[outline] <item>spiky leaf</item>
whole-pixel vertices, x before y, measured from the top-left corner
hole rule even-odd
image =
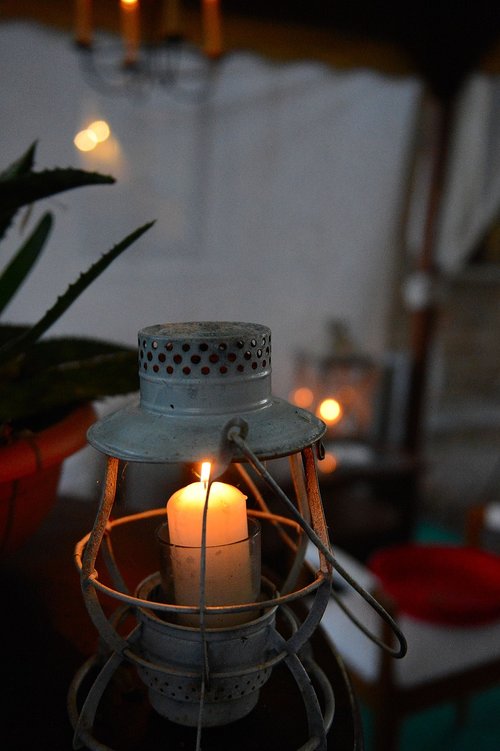
[[[19,175],[30,171],[33,167],[36,148],[36,142],[34,142],[21,157],[16,160],[4,170],[0,172],[0,181],[5,181]]]
[[[129,393],[138,390],[137,351],[116,350],[116,352],[104,354],[81,360],[68,362],[39,372],[10,384],[2,384],[0,379],[0,424],[9,423],[15,427],[16,423],[40,414],[46,413],[87,401],[98,399],[111,394],[116,395]]]
[[[4,270],[0,277],[0,314],[16,294],[22,284],[31,271],[38,257],[43,249],[53,223],[53,218],[50,213],[46,213],[37,225],[34,230]]]
[[[111,184],[115,182],[114,177],[72,168],[57,168],[43,171],[38,173],[33,171],[34,162],[37,143],[35,141],[20,158],[15,161],[0,173],[0,239],[4,236],[19,209],[23,206],[34,203],[37,199],[46,198],[61,192],[87,185],[104,184]]]
[[[20,364],[20,373],[23,378],[66,363],[82,361],[106,355],[124,352],[136,352],[135,348],[119,345],[113,342],[86,337],[58,336],[40,340],[26,350]]]
[[[5,232],[19,208],[44,198],[66,191],[85,186],[94,185],[112,184],[116,181],[112,177],[93,172],[70,168],[54,168],[56,169],[20,174],[6,180],[0,180],[0,236]]]
[[[108,251],[73,283],[69,286],[64,294],[57,299],[55,303],[38,322],[18,337],[4,344],[0,349],[0,367],[4,366],[7,362],[22,354],[26,349],[40,338],[60,317],[100,274],[120,255],[153,225],[154,221],[146,224],[132,232],[123,240]]]

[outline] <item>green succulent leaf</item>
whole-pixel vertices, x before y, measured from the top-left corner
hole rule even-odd
[[[36,142],[34,142],[22,156],[15,161],[0,173],[0,182],[8,183],[8,181],[21,175],[29,172],[33,169],[36,146]],[[7,213],[3,220],[0,220],[0,239],[4,236],[12,221],[18,209],[14,209]]]
[[[66,191],[85,186],[94,185],[112,184],[116,181],[111,177],[97,173],[71,168],[56,168],[51,170],[45,170],[41,172],[32,172],[16,175],[8,179],[0,180],[0,236],[4,233],[19,209],[38,200]]]
[[[99,399],[110,394],[116,395],[130,393],[138,390],[137,352],[132,350],[118,349],[114,352],[110,352],[92,357],[64,363],[18,380],[13,384],[3,384],[0,378],[0,424],[14,424],[32,417],[88,401]]]
[[[0,181],[6,181],[12,178],[30,171],[34,164],[34,160],[36,149],[36,142],[34,142],[21,157],[16,160],[4,170],[0,172]]]
[[[0,179],[0,202],[2,206],[2,211],[20,208],[33,202],[59,193],[89,185],[112,184],[116,181],[113,177],[94,172],[90,172],[75,168],[56,168],[35,172],[31,171],[13,176],[7,179]]]
[[[70,337],[45,338],[44,334],[108,266],[155,223],[149,222],[128,235],[78,277],[34,325],[0,324],[0,442],[10,441],[20,430],[36,430],[51,423],[61,414],[80,403],[110,395],[130,393],[138,389],[137,350],[92,338]],[[35,141],[19,158],[0,173],[0,239],[4,236],[20,209],[28,206],[28,216],[34,202],[59,193],[85,186],[115,183],[114,177],[72,168],[57,168],[34,172],[36,145]],[[0,313],[4,310],[30,273],[45,245],[53,222],[52,214],[47,211],[14,255],[0,276]]]
[[[37,143],[35,141],[23,155],[0,173],[0,240],[5,234],[19,209],[36,201],[62,192],[81,187],[91,185],[113,184],[116,180],[110,176],[73,168],[56,168],[37,172],[33,171]]]
[[[151,221],[135,230],[106,253],[86,271],[73,283],[69,286],[64,294],[57,299],[55,303],[36,324],[16,338],[9,341],[0,348],[0,367],[4,366],[10,361],[23,354],[26,349],[40,338],[61,316],[100,274],[122,253],[149,229],[155,222]]]
[[[15,295],[24,281],[31,271],[44,246],[53,224],[53,218],[50,213],[46,213],[39,222],[32,233],[18,251],[14,257],[4,270],[0,276],[0,315]]]
[[[83,337],[76,337],[58,336],[40,340],[27,349],[22,360],[19,364],[19,371],[22,378],[29,377],[48,369],[57,367],[66,363],[84,361],[98,357],[127,352],[133,352],[137,357],[137,349],[126,346],[122,346],[112,342]]]

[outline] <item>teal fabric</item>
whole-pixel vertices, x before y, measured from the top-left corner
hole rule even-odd
[[[400,751],[500,751],[500,688],[497,687],[477,694],[470,701],[464,724],[458,724],[455,707],[451,704],[440,705],[408,717],[403,723],[400,738]],[[372,751],[372,719],[370,710],[362,706],[361,711],[365,741],[365,751]]]
[[[416,542],[424,543],[459,544],[463,541],[463,537],[457,533],[444,527],[428,522],[423,521],[416,528],[414,538]]]

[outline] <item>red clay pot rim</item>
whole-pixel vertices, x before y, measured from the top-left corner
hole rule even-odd
[[[60,462],[83,447],[87,444],[86,434],[89,427],[96,419],[96,413],[92,404],[88,403],[76,408],[59,422],[28,438],[20,438],[11,445],[0,448],[0,482],[8,482],[24,476],[34,474],[44,468],[50,467]]]

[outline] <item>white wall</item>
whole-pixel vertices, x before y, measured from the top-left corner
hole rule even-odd
[[[84,79],[70,37],[36,27],[17,24],[0,24],[0,78],[2,86],[0,161],[2,168],[38,138],[38,167],[77,165],[113,174],[119,180],[115,186],[86,188],[49,201],[57,215],[56,226],[44,260],[7,313],[10,320],[31,320],[43,312],[82,268],[139,224],[156,217],[156,226],[108,270],[57,324],[54,331],[98,335],[135,345],[136,333],[142,326],[165,321],[225,319],[263,322],[273,329],[274,391],[285,396],[290,385],[294,351],[307,346],[320,349],[327,320],[336,316],[347,320],[360,347],[377,354],[385,347],[386,321],[392,290],[393,259],[398,252],[398,228],[420,87],[415,80],[390,78],[368,71],[337,72],[313,63],[275,65],[243,53],[223,62],[207,103],[183,103],[156,89],[144,100],[98,94]],[[109,120],[114,140],[84,158],[72,144],[74,134],[96,116]]]

